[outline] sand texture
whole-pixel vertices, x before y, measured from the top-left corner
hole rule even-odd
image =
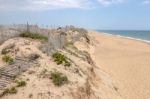
[[[31,68],[26,68],[25,71],[19,73],[16,78],[9,82],[7,87],[10,88],[17,85],[16,80],[20,81],[24,81],[27,83],[26,86],[20,87],[16,87],[18,93],[12,94],[7,94],[3,95],[0,99],[150,99],[150,77],[149,79],[150,71],[150,44],[142,42],[114,36],[101,33],[91,32],[87,35],[82,37],[74,43],[69,43],[62,49],[57,49],[58,52],[64,55],[71,64],[71,67],[66,67],[62,64],[58,65],[54,60],[52,56],[49,56],[41,50],[43,43],[37,40],[30,39],[24,38],[13,38],[6,41],[0,46],[0,68],[9,66],[1,59],[6,55],[2,54],[3,49],[9,48],[9,52],[6,54],[15,59],[18,57],[22,59],[32,59],[31,55],[36,55],[40,56],[35,60],[38,63],[34,66],[28,66]],[[53,72],[59,72],[67,76],[68,82],[60,86],[56,86],[52,80],[51,73]],[[3,83],[8,79],[0,79],[0,85],[4,85]],[[0,90],[0,95],[6,90],[4,89]],[[71,39],[69,36],[66,40]],[[18,65],[22,67],[26,65]],[[3,78],[7,76],[3,75]],[[4,73],[0,73],[1,75]]]
[[[22,38],[14,38],[6,41],[0,46],[0,52],[6,47],[11,45],[11,44],[15,45],[13,46],[8,54],[9,55],[15,58],[15,57],[19,57],[23,59],[29,59],[29,55],[35,54],[41,56],[36,60],[38,64],[29,68],[25,71],[19,74],[12,82],[8,87],[9,88],[14,87],[17,89],[17,93],[13,94],[6,94],[1,96],[0,99],[122,99],[122,98],[118,92],[114,83],[110,76],[105,72],[100,69],[100,66],[96,66],[90,56],[91,53],[94,53],[94,48],[95,46],[86,42],[84,38],[81,38],[81,40],[75,43],[75,47],[74,45],[67,46],[64,50],[59,50],[59,52],[65,55],[71,62],[71,66],[69,67],[65,67],[62,65],[57,65],[53,58],[51,56],[47,56],[47,54],[42,52],[40,48],[41,48],[41,42],[34,40]],[[56,71],[62,73],[62,74],[67,76],[68,80],[68,82],[61,86],[55,86],[51,78],[51,73]],[[16,80],[19,81],[24,81],[26,82],[26,86],[18,87],[16,87]],[[1,60],[0,63],[3,67],[7,66],[5,62]],[[5,81],[0,78],[0,84],[4,82]],[[5,90],[0,90],[0,94],[1,94],[6,90],[4,89]],[[3,57],[2,53],[0,56]],[[88,52],[83,52],[83,51],[87,51]],[[22,67],[22,65],[19,66]]]
[[[114,36],[109,35],[101,33],[95,33],[94,32],[90,33],[90,35],[97,40],[97,45],[96,45],[94,53],[92,55],[95,61],[98,66],[102,66],[100,68],[106,72],[116,81],[118,89],[119,92],[124,99],[150,99],[150,53],[150,44],[138,41],[128,39]]]

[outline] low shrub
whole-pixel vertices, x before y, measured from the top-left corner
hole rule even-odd
[[[16,94],[17,93],[17,89],[14,87],[13,87],[9,89],[8,88],[4,90],[0,96],[0,97],[10,94]]]
[[[54,72],[52,73],[51,74],[51,78],[54,84],[54,85],[59,86],[60,86],[68,82],[68,80],[67,76],[61,75],[63,74],[58,72]]]
[[[29,38],[42,40],[47,41],[48,41],[48,37],[47,37],[36,33],[24,32],[20,34],[20,37],[25,37]]]
[[[7,63],[10,64],[12,64],[14,62],[13,58],[10,57],[12,56],[6,55],[2,57],[2,60]]]
[[[66,57],[62,54],[58,52],[57,52],[55,53],[54,53],[52,57],[54,58],[54,60],[57,64],[58,65],[63,64],[63,65],[68,67],[72,65],[70,63],[67,59],[67,57]]]
[[[66,61],[65,62],[64,66],[70,67],[71,66],[70,62]]]
[[[17,86],[15,87],[22,87],[26,86],[26,82],[24,81],[17,81]]]
[[[1,54],[6,54],[10,52],[10,50],[5,48],[3,49],[2,50]]]
[[[9,93],[12,94],[16,94],[17,93],[17,89],[15,87],[11,87],[13,88],[9,89]]]
[[[12,76],[11,79],[14,80],[15,80],[17,76]]]
[[[2,49],[1,54],[4,54],[2,55],[9,53],[15,46],[16,45],[13,44],[9,45],[5,48]]]

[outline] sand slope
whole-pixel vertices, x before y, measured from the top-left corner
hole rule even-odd
[[[28,58],[32,54],[38,54],[40,57],[37,59],[38,65],[32,67],[22,73],[16,77],[10,86],[11,87],[9,88],[14,87],[18,90],[16,94],[7,94],[3,95],[0,99],[122,99],[122,98],[118,92],[115,85],[114,86],[113,81],[109,75],[103,71],[97,66],[93,64],[90,64],[81,50],[85,50],[85,47],[87,50],[86,55],[89,56],[88,52],[93,54],[94,50],[94,46],[90,45],[86,42],[84,42],[84,40],[77,42],[78,47],[76,49],[74,45],[72,45],[67,47],[63,50],[60,50],[61,54],[62,53],[71,60],[71,66],[69,67],[65,67],[62,65],[57,65],[53,58],[42,52],[40,48],[41,48],[42,43],[36,40],[29,39],[23,38],[13,38],[4,42],[0,47],[0,52],[7,46],[11,44],[15,45],[14,46],[9,53],[6,53],[9,55],[13,57],[20,57],[24,59]],[[65,84],[61,86],[55,86],[52,80],[51,79],[51,72],[54,72],[57,71],[67,76],[68,78],[68,83]],[[28,84],[25,86],[20,88],[16,87],[16,80],[20,81],[24,81]],[[0,65],[3,66],[4,62],[4,61],[0,60]],[[5,90],[0,90],[0,94],[4,92],[6,90],[4,89]],[[1,53],[0,57],[4,56]],[[82,45],[84,44],[85,46]]]
[[[150,76],[149,78],[150,72],[150,45],[139,41],[136,41],[118,37],[107,35],[102,34],[98,33],[91,33],[89,34],[97,40],[97,45],[95,49],[95,51],[92,55],[97,65],[101,66],[102,69],[111,75],[116,82],[119,89],[118,90],[121,95],[124,99],[150,99]]]

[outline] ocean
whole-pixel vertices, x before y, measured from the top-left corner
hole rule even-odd
[[[131,39],[140,40],[141,41],[150,43],[150,31],[144,30],[98,30],[98,32],[103,32],[107,34],[116,35],[116,36],[125,37]]]

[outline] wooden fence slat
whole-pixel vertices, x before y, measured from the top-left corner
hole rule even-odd
[[[15,62],[13,63],[15,64],[10,65],[0,68],[0,90],[5,88],[6,86],[10,84],[13,78],[14,77],[24,72],[25,71],[29,69],[27,68],[29,68],[36,65],[38,63],[36,61],[32,61],[24,60],[20,58],[16,58]]]

